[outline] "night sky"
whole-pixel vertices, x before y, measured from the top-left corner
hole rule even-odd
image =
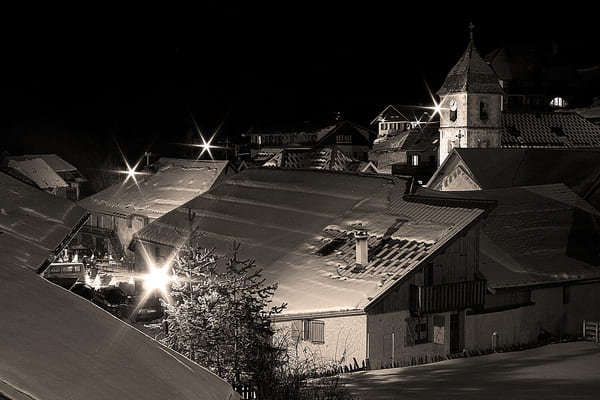
[[[193,114],[200,128],[208,134],[223,122],[219,139],[232,138],[252,126],[329,117],[335,111],[343,112],[344,117],[366,126],[389,103],[411,104],[427,102],[426,81],[434,92],[467,46],[470,21],[475,24],[475,43],[483,55],[502,43],[556,40],[575,65],[584,67],[600,63],[598,36],[589,11],[550,10],[527,12],[507,3],[474,11],[450,2],[447,6],[395,2],[392,9],[384,3],[370,2],[360,5],[281,2],[268,5],[225,6],[206,2],[199,8],[174,7],[138,8],[56,9],[3,13],[0,40],[3,50],[0,80],[2,148],[12,154],[56,152],[75,164],[97,163],[119,143],[128,158],[139,157],[147,149],[167,155],[178,153],[177,143],[190,138]]]

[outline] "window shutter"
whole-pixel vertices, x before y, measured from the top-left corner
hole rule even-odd
[[[314,343],[320,343],[320,344],[324,343],[324,323],[323,321],[319,321],[313,320],[314,321],[310,321],[310,340]]]
[[[415,338],[416,320],[414,319],[407,319],[406,322],[407,322],[406,329],[406,341],[405,345],[408,346],[414,346],[415,344]]]

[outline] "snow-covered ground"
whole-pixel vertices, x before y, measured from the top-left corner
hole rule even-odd
[[[529,350],[496,354],[462,359],[455,359],[421,366],[361,372],[347,375],[346,384],[360,399],[376,400],[385,399],[590,399],[600,399],[600,346],[591,342],[569,342],[549,345]]]

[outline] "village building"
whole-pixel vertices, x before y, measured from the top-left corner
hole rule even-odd
[[[444,191],[464,191],[488,189],[497,189],[513,187],[563,183],[577,194],[596,208],[600,210],[600,149],[555,149],[521,148],[472,149],[468,148],[456,148],[446,159],[427,184],[429,189]]]
[[[44,154],[40,155],[6,156],[2,159],[2,169],[6,172],[49,193],[78,202],[83,186],[87,181],[78,169],[68,162],[56,154]]]
[[[51,195],[0,172],[0,252],[0,317],[2,324],[0,331],[0,399],[52,399],[75,398],[96,399],[121,398],[170,399],[239,399],[229,384],[195,363],[162,345],[83,298],[48,281],[40,276],[73,237],[88,217],[88,212],[70,201]]]
[[[492,346],[493,350],[510,349],[547,341],[582,337],[583,320],[595,321],[600,318],[598,295],[600,288],[600,230],[597,223],[600,212],[562,183],[551,184],[465,192],[443,192],[417,187],[413,192],[416,197],[442,200],[448,197],[492,201],[496,203],[481,225],[479,236],[479,275],[486,280],[487,290],[484,307],[467,310],[465,317],[464,349],[479,351]]]
[[[107,188],[78,202],[78,205],[88,210],[91,214],[89,221],[82,229],[77,242],[100,255],[118,260],[134,255],[127,250],[132,238],[133,234],[156,219],[192,199],[235,172],[228,161],[195,160],[168,158],[164,157],[155,162],[151,167],[135,176]]]
[[[546,45],[517,44],[503,45],[482,57],[475,47],[472,34],[471,38],[463,55],[449,72],[438,92],[440,109],[439,114],[429,120],[436,122],[439,117],[439,125],[428,125],[433,129],[432,140],[427,139],[426,143],[437,148],[437,166],[441,165],[454,148],[600,148],[600,129],[594,123],[597,119],[597,100],[592,102],[597,93],[590,93],[590,89],[599,87],[600,77],[596,68],[578,69],[561,59],[556,53],[556,46]],[[410,157],[403,145],[409,123],[419,119],[414,113],[421,108],[421,113],[430,112],[422,107],[412,107],[412,111],[405,106],[390,105],[372,121],[379,125],[379,136],[369,157],[381,169],[396,162],[398,173],[418,175],[410,168],[424,158]]]
[[[409,180],[384,175],[262,168],[251,168],[243,171],[177,209],[163,216],[135,234],[137,271],[148,267],[145,254],[171,254],[187,241],[192,231],[204,246],[225,255],[235,241],[241,244],[241,257],[254,259],[268,282],[279,284],[272,304],[288,303],[285,312],[273,318],[276,327],[289,336],[291,346],[349,365],[366,365],[377,368],[389,365],[394,353],[397,360],[430,353],[445,354],[463,350],[459,343],[464,327],[456,325],[459,311],[484,305],[486,286],[477,273],[477,234],[479,224],[492,202],[446,200],[443,205],[404,201],[403,196],[410,186]],[[440,301],[444,285],[444,306],[435,309],[435,315],[418,316],[418,303],[425,301]],[[418,292],[414,285],[435,285],[434,289]],[[433,331],[439,336],[434,341]]]
[[[276,328],[288,337],[292,351],[306,352],[354,367],[378,368],[437,360],[458,353],[537,343],[544,335],[577,336],[582,320],[598,318],[597,307],[583,306],[597,289],[595,280],[600,277],[589,244],[595,240],[594,208],[562,184],[518,189],[464,196],[419,188],[413,180],[392,176],[262,168],[249,168],[153,222],[135,234],[137,271],[148,268],[148,260],[141,254],[172,254],[188,240],[192,231],[206,248],[215,248],[218,255],[226,255],[235,241],[241,244],[241,257],[255,259],[267,282],[279,284],[272,304],[288,304],[284,312],[272,318]],[[507,215],[523,220],[539,220],[541,214],[545,219],[537,226],[520,225],[524,235],[535,239],[533,252],[526,250],[530,240],[518,236],[503,223]],[[552,304],[562,303],[565,292],[570,298],[555,314]],[[579,244],[571,242],[589,234],[589,239]],[[558,220],[556,231],[548,228]]]
[[[588,105],[591,99],[587,90],[586,72],[571,64],[567,58],[562,57],[562,49],[559,43],[550,41],[543,43],[507,43],[491,51],[482,58],[493,69],[503,90],[502,109],[509,112],[520,111],[534,112],[539,111],[544,112],[572,107]]]
[[[311,151],[335,147],[347,156],[359,161],[368,161],[368,154],[376,135],[374,131],[347,120],[340,120],[329,122],[306,122],[286,126],[262,127],[253,127],[246,133],[241,135],[250,139],[252,164],[259,166],[270,160],[283,149],[298,151]]]
[[[389,173],[414,177],[421,182],[427,182],[435,171],[437,167],[439,132],[439,122],[431,122],[418,125],[399,134],[388,134],[375,140],[373,148],[369,153],[369,160],[377,166],[377,170],[381,173]]]
[[[414,176],[417,180],[426,182],[431,176],[437,166],[437,150],[439,139],[439,122],[431,107],[411,106],[393,104],[388,106],[372,121],[371,125],[377,124],[378,134],[369,153],[369,159],[377,168],[380,173],[391,173],[399,175]]]
[[[515,98],[524,98],[521,94],[512,94],[501,86],[511,79],[499,80],[496,71],[492,68],[494,60],[488,65],[476,50],[472,36],[465,52],[448,74],[442,86],[437,93],[440,97],[440,127],[439,160],[440,166],[454,148],[497,148],[501,147],[534,148],[600,148],[600,128],[575,112],[527,111],[515,106],[504,109],[504,105],[515,103]],[[555,107],[562,108],[562,102]]]
[[[368,173],[379,173],[379,171],[372,162],[360,161],[345,154],[341,149],[334,145],[311,150],[301,149],[286,148],[278,150],[273,156],[261,166],[266,167],[288,168],[299,169],[315,169],[335,171],[350,171]]]

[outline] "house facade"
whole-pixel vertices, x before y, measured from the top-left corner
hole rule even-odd
[[[234,241],[241,244],[241,255],[255,260],[268,283],[279,283],[272,304],[287,303],[285,312],[273,317],[274,325],[292,353],[336,362],[352,368],[358,367],[381,368],[410,360],[413,355],[441,355],[457,349],[464,340],[464,317],[466,310],[483,306],[486,287],[477,270],[477,235],[479,223],[492,203],[474,201],[405,201],[403,197],[411,183],[405,179],[381,175],[267,168],[251,168],[241,172],[204,194],[158,219],[134,235],[138,253],[136,270],[144,270],[149,262],[156,263],[157,256],[168,259],[185,243],[193,232],[199,242],[224,254]]]
[[[600,234],[596,222],[600,212],[562,183],[501,189],[449,193],[417,188],[417,194],[428,196],[474,198],[496,202],[496,206],[481,223],[479,243],[479,273],[488,282],[484,306],[466,311],[464,325],[464,348],[470,351],[495,350],[543,343],[551,338],[555,340],[580,337],[583,320],[597,320],[600,316],[598,304]]]
[[[309,151],[335,147],[347,156],[360,161],[367,161],[369,151],[375,138],[376,133],[367,128],[346,120],[319,123],[311,122],[287,126],[263,128],[253,127],[244,136],[249,138],[252,150],[252,158],[255,165],[261,165],[283,149]]]
[[[111,255],[115,259],[133,256],[133,252],[128,249],[134,234],[152,221],[195,197],[235,172],[227,161],[214,161],[161,158],[154,164],[149,172],[142,173],[135,182],[132,178],[121,184],[117,184],[82,200],[77,204],[90,211],[91,215],[78,240],[83,245],[99,254],[106,256]]]

